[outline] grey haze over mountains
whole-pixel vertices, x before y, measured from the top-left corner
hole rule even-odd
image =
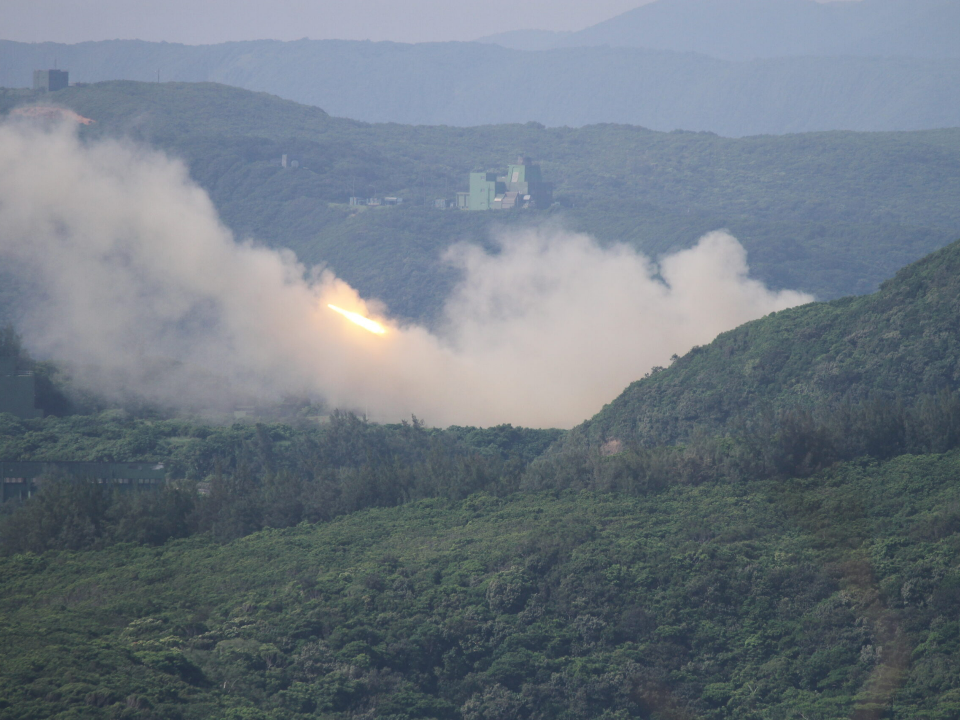
[[[517,31],[490,36],[480,39],[515,49],[540,50],[563,47],[629,47],[699,53],[729,60],[798,56],[856,56],[936,58],[960,57],[960,0],[871,0],[819,3],[808,0],[657,0],[575,33],[549,33],[542,31]]]
[[[373,122],[465,126],[533,121],[556,127],[621,122],[661,130],[709,131],[728,136],[832,130],[913,130],[960,126],[960,0],[865,0],[861,2],[819,4],[808,0],[658,0],[588,29],[556,39],[558,47],[544,50],[518,50],[487,42],[403,43],[346,41],[248,41],[199,46],[133,41],[109,41],[74,44],[0,42],[0,86],[29,86],[33,69],[58,65],[70,70],[72,81],[89,82],[120,79],[199,81],[216,81],[321,107],[332,115]],[[544,33],[514,33],[512,42],[550,44]]]

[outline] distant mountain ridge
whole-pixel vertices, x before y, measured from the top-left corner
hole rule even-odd
[[[623,123],[666,131],[678,129],[713,132],[732,137],[842,129],[862,131],[915,130],[960,126],[960,58],[780,58],[735,63],[695,54],[631,48],[568,48],[529,53],[481,43],[410,44],[304,40],[294,42],[262,41],[196,46],[128,41],[70,44],[0,42],[0,87],[27,87],[34,69],[58,65],[69,70],[74,83],[117,79],[177,81],[213,81],[276,95],[322,108],[332,115],[373,122],[465,126],[535,121],[551,126],[581,126],[599,123]]]
[[[481,43],[496,44],[509,49],[529,51],[535,51],[551,49],[557,46],[558,42],[573,33],[566,32],[558,32],[539,30],[514,30],[478,38],[475,42]]]
[[[798,56],[860,56],[934,58],[960,57],[960,0],[868,0],[820,3],[807,0],[657,0],[583,30],[556,39],[553,47],[629,47],[699,53],[730,60]]]

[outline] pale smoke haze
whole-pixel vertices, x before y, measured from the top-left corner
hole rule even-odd
[[[133,144],[111,141],[83,144],[71,130],[8,124],[0,128],[0,262],[32,283],[21,330],[29,350],[65,365],[80,386],[115,397],[134,395],[182,409],[222,407],[241,398],[276,400],[287,394],[308,394],[338,406],[363,410],[380,420],[397,420],[414,413],[432,424],[570,426],[588,417],[646,371],[742,322],[813,299],[795,291],[773,292],[748,277],[745,251],[733,237],[720,231],[706,235],[695,248],[663,258],[657,265],[623,244],[604,249],[589,237],[550,227],[505,235],[498,255],[470,246],[454,246],[447,259],[462,269],[465,277],[448,301],[441,333],[390,321],[387,309],[365,301],[328,269],[305,269],[292,254],[237,242],[219,220],[211,202],[179,162]],[[329,303],[376,318],[389,329],[385,336],[372,335],[325,307]]]

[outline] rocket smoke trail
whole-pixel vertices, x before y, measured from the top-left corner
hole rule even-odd
[[[112,397],[134,396],[184,409],[220,405],[242,395],[274,400],[288,394],[310,394],[336,406],[368,409],[376,419],[395,420],[415,413],[431,424],[510,424],[568,427],[588,417],[646,371],[740,323],[812,299],[798,292],[773,292],[748,277],[745,252],[734,238],[720,231],[704,236],[696,247],[670,255],[656,264],[624,244],[603,248],[586,235],[536,228],[502,236],[496,255],[470,245],[453,246],[446,258],[463,271],[463,279],[446,303],[441,332],[391,321],[385,307],[368,303],[328,269],[302,267],[292,253],[236,241],[220,221],[208,195],[191,180],[183,164],[156,152],[116,140],[83,144],[71,130],[8,124],[0,127],[0,260],[31,287],[20,328],[30,351],[65,365],[80,387]],[[373,335],[328,309],[329,304],[379,321],[388,332]]]

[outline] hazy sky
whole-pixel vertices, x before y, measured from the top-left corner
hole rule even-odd
[[[200,44],[237,40],[270,38],[288,40],[308,38],[370,39],[409,42],[468,40],[495,33],[528,28],[562,31],[579,30],[653,0],[485,0],[481,2],[461,2],[449,0],[0,0],[0,39],[34,42],[44,41],[75,42],[120,38]]]

